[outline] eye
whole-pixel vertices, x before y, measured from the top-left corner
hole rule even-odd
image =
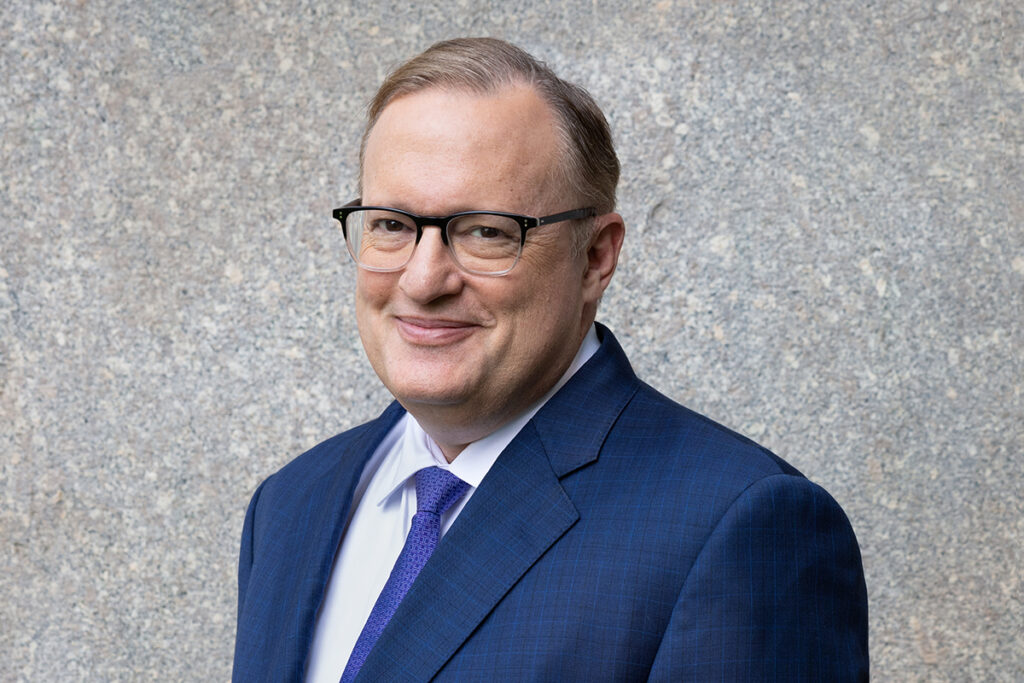
[[[404,231],[413,230],[413,227],[399,220],[391,218],[379,218],[369,222],[368,229],[373,232],[389,234],[397,234]]]
[[[452,221],[448,227],[449,237],[457,241],[464,240],[470,240],[480,242],[511,241],[519,241],[519,228],[516,222],[506,217],[486,214],[468,216]]]
[[[483,225],[477,225],[470,229],[468,233],[471,236],[476,238],[487,239],[502,238],[507,236],[502,231],[495,227]]]

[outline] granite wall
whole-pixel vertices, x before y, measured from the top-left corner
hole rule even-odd
[[[364,104],[389,67],[443,37],[486,34],[513,39],[592,91],[612,121],[624,169],[619,204],[629,229],[624,259],[599,316],[615,330],[640,374],[667,394],[764,443],[828,488],[845,507],[861,540],[871,604],[873,670],[878,681],[1024,680],[1024,555],[1024,162],[1024,10],[1016,0],[853,2],[664,0],[631,8],[604,2],[442,0],[433,4],[303,1],[13,2],[0,11],[0,680],[224,680],[229,676],[235,604],[235,557],[245,504],[260,480],[313,443],[378,413],[388,400],[362,356],[351,311],[353,271],[329,210],[354,197],[356,146]]]

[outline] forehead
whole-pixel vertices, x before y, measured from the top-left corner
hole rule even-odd
[[[547,103],[528,85],[512,85],[488,94],[433,88],[395,98],[382,112],[367,139],[362,180],[364,203],[405,202],[420,212],[448,211],[485,206],[479,202],[488,201],[486,208],[531,212],[537,209],[527,205],[548,200],[547,194],[558,194],[555,181],[561,147],[555,117]]]

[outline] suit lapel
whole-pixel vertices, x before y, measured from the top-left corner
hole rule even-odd
[[[433,677],[521,577],[580,517],[558,479],[596,460],[606,434],[639,384],[617,342],[605,328],[599,328],[603,336],[602,348],[522,430],[499,457],[415,581],[360,671],[359,680],[424,681]]]
[[[324,476],[307,503],[310,516],[308,529],[318,531],[315,542],[308,545],[311,557],[315,558],[320,575],[315,583],[326,585],[326,573],[331,569],[335,552],[340,542],[355,490],[365,466],[381,441],[404,412],[396,402],[391,404],[379,418],[370,424],[370,428],[338,455],[336,465]]]
[[[292,510],[290,544],[280,555],[291,559],[281,567],[291,567],[291,576],[306,575],[305,581],[294,582],[287,576],[276,577],[275,583],[290,586],[294,596],[293,601],[282,601],[283,610],[275,619],[272,627],[296,639],[286,641],[296,643],[294,648],[290,646],[287,669],[301,673],[305,668],[316,620],[355,491],[363,469],[381,441],[404,412],[396,402],[391,404],[377,420],[367,424],[364,432],[351,441],[339,447],[329,441],[319,447],[327,449],[320,457],[331,460],[331,466],[318,477],[304,494],[303,506]]]

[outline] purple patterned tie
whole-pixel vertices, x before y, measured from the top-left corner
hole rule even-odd
[[[380,635],[437,545],[440,535],[440,516],[465,494],[469,488],[468,484],[449,472],[437,467],[429,467],[418,471],[415,475],[417,510],[403,548],[384,587],[381,592],[353,649],[341,679],[341,683],[349,683],[354,680]]]

